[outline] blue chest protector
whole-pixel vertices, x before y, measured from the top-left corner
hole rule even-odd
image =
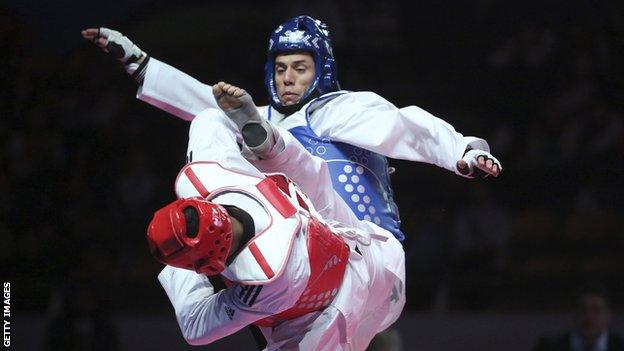
[[[391,232],[398,240],[403,241],[405,237],[401,230],[398,209],[393,199],[393,193],[390,182],[387,159],[383,156],[374,152],[352,145],[323,138],[315,134],[309,123],[309,107],[306,111],[306,125],[289,129],[290,133],[313,155],[320,157],[327,161],[334,188],[360,220],[366,220],[374,223]],[[316,101],[308,105],[312,106]],[[317,101],[323,99],[321,96]]]

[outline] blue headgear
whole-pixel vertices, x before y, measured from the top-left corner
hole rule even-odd
[[[268,50],[268,58],[265,67],[265,85],[269,94],[270,103],[277,110],[287,115],[295,112],[314,97],[340,89],[337,79],[337,72],[331,45],[330,35],[327,25],[309,16],[300,16],[289,19],[279,26],[270,36]],[[314,59],[316,76],[314,81],[296,105],[284,106],[280,100],[276,90],[274,77],[275,69],[275,56],[281,52],[306,51],[311,53]]]

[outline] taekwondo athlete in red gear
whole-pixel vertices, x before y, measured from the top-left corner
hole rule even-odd
[[[393,233],[399,240],[403,240],[398,212],[393,197],[386,157],[430,163],[470,178],[474,177],[476,167],[496,177],[502,169],[497,159],[489,153],[489,146],[485,140],[461,135],[451,125],[416,106],[398,108],[374,92],[355,92],[340,90],[328,27],[322,23],[308,16],[299,16],[288,20],[279,26],[270,34],[267,61],[265,68],[265,82],[271,105],[258,108],[260,114],[282,128],[289,130],[307,151],[328,161],[333,186],[358,217],[377,224]],[[142,100],[186,120],[191,120],[204,109],[219,109],[217,102],[210,92],[211,87],[162,62],[150,57],[120,33],[103,28],[83,30],[83,37],[94,41],[105,50],[117,53],[119,46],[141,58],[124,61],[123,56],[117,55],[126,64],[126,68],[141,84],[136,97]]]
[[[268,342],[266,350],[364,350],[374,335],[391,325],[399,316],[405,303],[404,253],[400,242],[389,232],[371,222],[359,221],[332,187],[327,162],[308,153],[296,139],[258,116],[237,118],[238,108],[231,111],[232,120],[212,108],[197,115],[191,124],[188,151],[193,153],[195,159],[180,171],[175,184],[178,200],[156,212],[148,231],[150,246],[158,259],[167,264],[158,277],[172,304],[181,330],[186,340],[193,345],[206,344],[233,333],[252,323],[259,325]],[[238,150],[239,129],[248,141],[245,127],[255,122],[265,130],[264,142],[246,146],[259,157],[254,160],[246,160]],[[216,293],[205,275],[220,274],[230,286]],[[243,222],[242,244],[230,247],[235,222]],[[258,113],[249,97],[242,115]],[[196,223],[188,223],[193,212],[200,216]],[[234,219],[225,221],[223,215]]]

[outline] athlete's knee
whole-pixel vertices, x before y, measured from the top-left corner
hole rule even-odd
[[[232,129],[232,123],[222,110],[214,108],[208,108],[199,113],[192,121],[189,132],[189,138],[191,139],[194,134],[200,134],[204,137],[210,133],[217,133],[224,129]]]
[[[222,110],[214,108],[208,108],[199,113],[191,122],[191,129],[194,125],[198,125],[213,124],[222,123],[228,120],[227,116],[225,114]]]

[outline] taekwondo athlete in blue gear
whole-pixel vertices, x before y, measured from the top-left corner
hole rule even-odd
[[[475,178],[479,169],[486,175],[498,176],[502,170],[500,163],[491,153],[487,141],[481,138],[464,135],[456,131],[452,125],[414,105],[399,108],[372,91],[355,92],[340,90],[328,29],[323,23],[305,15],[289,19],[270,34],[265,82],[271,104],[267,106],[257,106],[258,112],[278,126],[290,130],[309,151],[327,160],[337,190],[359,219],[375,221],[402,240],[398,212],[392,198],[386,157],[433,164],[467,178]],[[213,95],[208,93],[214,86],[205,84],[155,58],[143,55],[139,66],[133,75],[140,84],[136,98],[188,121],[209,108],[216,114],[223,113]],[[91,28],[82,32],[84,38],[93,41],[105,51],[110,40],[124,48],[136,46],[126,37],[103,29]]]
[[[398,209],[394,201],[389,176],[388,163],[385,156],[348,144],[319,137],[310,126],[309,113],[314,106],[345,93],[337,92],[340,88],[337,79],[337,71],[328,30],[325,24],[308,16],[298,16],[283,23],[272,33],[269,40],[268,59],[265,68],[265,82],[272,108],[286,115],[290,115],[308,103],[305,114],[307,124],[289,129],[292,134],[310,153],[327,161],[334,188],[360,220],[367,220],[375,223],[392,233],[398,240],[403,241],[405,237],[401,230]],[[278,53],[307,51],[314,57],[316,77],[298,103],[291,105],[284,105],[279,98],[275,84],[275,58]],[[271,115],[269,110],[269,121]]]

